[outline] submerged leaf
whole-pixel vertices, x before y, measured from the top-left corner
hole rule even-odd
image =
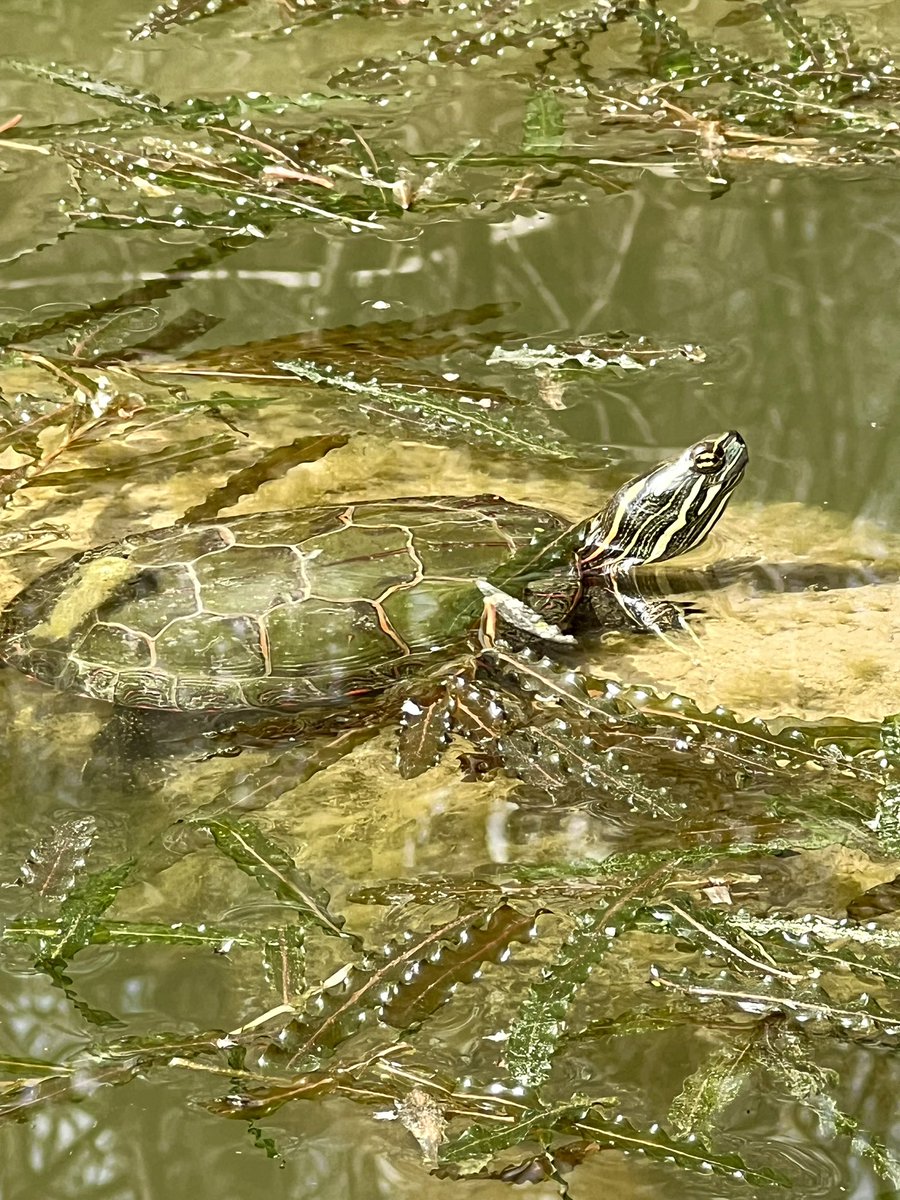
[[[57,930],[53,935],[41,941],[41,961],[48,964],[65,962],[92,942],[98,924],[103,914],[111,905],[131,874],[135,862],[130,861],[121,865],[84,876],[61,905]]]
[[[255,463],[236,472],[223,485],[207,496],[205,500],[187,510],[179,523],[188,524],[216,519],[222,509],[232,506],[242,497],[254,494],[264,483],[280,478],[296,465],[319,461],[333,450],[345,446],[349,441],[349,437],[343,434],[306,436],[297,438],[285,446],[276,447],[263,454]]]
[[[272,982],[273,989],[280,997],[283,1004],[296,1004],[304,990],[306,957],[303,930],[297,926],[284,926],[266,937],[264,949],[264,966]]]
[[[484,1161],[491,1161],[500,1151],[534,1139],[536,1133],[548,1134],[560,1129],[567,1129],[589,1118],[594,1105],[605,1104],[607,1100],[592,1101],[574,1096],[571,1100],[552,1107],[528,1109],[523,1107],[512,1122],[501,1125],[473,1125],[451,1140],[441,1149],[439,1158],[442,1163],[465,1163],[470,1160],[478,1170]]]
[[[296,905],[298,909],[327,931],[341,938],[353,937],[341,929],[343,921],[332,917],[327,908],[330,897],[324,889],[313,884],[310,875],[296,867],[293,859],[285,849],[269,838],[252,822],[224,816],[219,817],[192,819],[190,823],[209,832],[219,850],[225,854],[243,871],[280,899]]]
[[[706,352],[694,343],[676,345],[657,343],[645,336],[632,337],[622,332],[581,336],[575,341],[567,341],[534,346],[528,343],[512,347],[498,346],[492,352],[487,365],[506,364],[524,369],[534,369],[538,367],[599,369],[614,367],[624,371],[646,370],[662,363],[682,361],[703,362],[706,358]]]
[[[563,107],[558,97],[550,90],[538,90],[530,97],[526,105],[523,133],[523,149],[527,152],[545,153],[560,148],[565,137],[565,116]]]
[[[244,1120],[248,1118],[259,1119],[273,1114],[285,1104],[298,1099],[318,1099],[336,1091],[338,1081],[335,1075],[327,1072],[308,1072],[295,1078],[289,1083],[274,1083],[252,1088],[234,1089],[225,1097],[206,1103],[204,1107],[210,1112],[222,1116]]]
[[[723,1047],[715,1052],[691,1075],[686,1079],[669,1109],[669,1119],[676,1134],[683,1136],[707,1136],[712,1130],[715,1120],[741,1092],[754,1064],[747,1052],[746,1044],[739,1043],[734,1046]]]
[[[524,938],[534,923],[534,915],[525,916],[503,903],[488,911],[466,912],[425,932],[409,932],[380,951],[369,953],[361,963],[346,965],[312,994],[304,1014],[290,1022],[269,1049],[270,1055],[288,1055],[291,1068],[315,1052],[331,1049],[373,1019],[398,1026],[420,1019],[442,1003],[458,982],[469,982],[477,973],[480,963],[504,952],[510,941]]]
[[[52,834],[42,839],[31,852],[20,870],[19,882],[29,887],[44,901],[63,901],[69,893],[78,875],[85,866],[86,858],[97,832],[96,819],[90,815],[58,821]]]
[[[136,946],[150,945],[201,946],[225,954],[235,947],[252,947],[266,949],[281,931],[249,930],[210,924],[194,925],[181,922],[163,923],[98,920],[94,926],[89,943],[95,945]],[[22,919],[8,922],[0,933],[0,939],[12,942],[25,942],[37,940],[39,944],[60,939],[64,927],[60,920]]]
[[[491,405],[464,395],[445,394],[426,387],[409,390],[373,378],[360,380],[353,373],[341,373],[306,360],[276,362],[277,367],[317,384],[325,385],[358,397],[354,412],[363,412],[368,418],[406,428],[425,438],[437,438],[450,444],[478,442],[501,450],[521,452],[559,459],[569,459],[573,452],[547,433],[541,414],[517,410],[512,416],[503,411],[494,412]]]
[[[840,1109],[833,1093],[838,1089],[840,1081],[837,1072],[821,1068],[808,1058],[809,1049],[802,1035],[782,1030],[780,1035],[762,1048],[761,1061],[772,1077],[795,1100],[816,1114],[824,1135],[831,1138],[844,1137],[850,1139],[850,1151],[854,1157],[868,1160],[875,1171],[895,1188],[900,1187],[900,1156],[861,1126],[858,1120]]]
[[[620,936],[631,928],[647,902],[654,896],[677,861],[673,858],[672,863],[637,881],[605,904],[576,917],[574,930],[562,945],[554,962],[543,969],[541,982],[532,984],[511,1027],[505,1053],[506,1066],[515,1078],[524,1086],[537,1087],[549,1078],[557,1045],[566,1032],[569,1009],[594,969],[614,946]]]
[[[572,1124],[575,1130],[597,1142],[601,1146],[644,1155],[652,1160],[670,1162],[679,1167],[706,1175],[712,1174],[757,1186],[768,1187],[789,1185],[791,1181],[782,1173],[771,1169],[751,1167],[739,1154],[716,1151],[693,1138],[675,1139],[657,1124],[646,1131],[637,1129],[621,1116],[611,1120],[603,1120],[594,1112]]]
[[[215,15],[245,6],[250,0],[165,0],[155,10],[132,28],[127,35],[132,41],[138,41],[168,32],[175,26],[188,24],[209,16]]]
[[[74,69],[52,63],[47,65],[32,61],[5,59],[5,64],[25,75],[69,88],[96,99],[110,102],[136,111],[143,114],[164,114],[167,108],[156,95],[100,78],[87,71]]]
[[[470,983],[478,976],[485,962],[496,962],[505,957],[512,942],[530,940],[534,933],[536,913],[522,914],[510,905],[504,904],[494,910],[483,926],[472,925],[457,945],[444,946],[417,964],[417,969],[402,978],[392,996],[383,1007],[382,1020],[399,1029],[406,1029],[418,1024],[445,1002],[461,984]]]

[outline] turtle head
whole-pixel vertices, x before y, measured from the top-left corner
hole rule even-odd
[[[746,444],[739,433],[732,431],[704,438],[686,449],[681,455],[626,483],[586,526],[577,554],[582,570],[607,572],[670,559],[701,545],[722,514],[734,489],[744,474],[749,459]]]

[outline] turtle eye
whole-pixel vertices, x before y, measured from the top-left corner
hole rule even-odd
[[[702,474],[713,474],[721,470],[726,462],[726,453],[721,440],[709,440],[698,443],[691,449],[690,458],[692,468]]]

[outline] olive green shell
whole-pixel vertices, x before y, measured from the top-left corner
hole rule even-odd
[[[384,687],[393,677],[463,641],[477,619],[481,599],[473,581],[497,570],[517,551],[567,527],[553,514],[490,496],[389,500],[243,516],[206,525],[178,527],[134,535],[75,557],[36,579],[6,608],[0,627],[0,657],[23,671],[58,688],[127,706],[188,711],[259,710],[292,711],[335,703]]]

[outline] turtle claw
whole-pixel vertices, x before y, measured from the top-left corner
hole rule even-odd
[[[637,592],[625,593],[614,587],[615,598],[632,625],[642,630],[658,636],[672,648],[683,652],[683,648],[677,645],[668,635],[672,631],[687,632],[699,645],[699,641],[687,618],[697,613],[696,607],[656,597],[649,598]]]

